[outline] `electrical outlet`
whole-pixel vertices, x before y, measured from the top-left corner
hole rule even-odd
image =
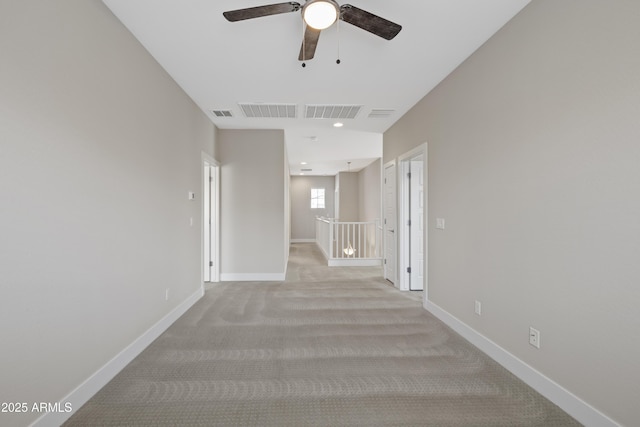
[[[482,310],[481,306],[481,302],[477,300],[475,302],[475,314],[479,316],[481,316]]]
[[[529,344],[539,349],[540,347],[540,331],[532,327],[530,327],[529,334]]]

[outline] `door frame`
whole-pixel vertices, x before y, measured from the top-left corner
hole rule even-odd
[[[399,289],[405,291],[410,290],[410,277],[408,272],[408,268],[411,264],[411,245],[410,231],[408,224],[410,217],[410,197],[409,193],[410,189],[410,182],[408,177],[411,161],[417,157],[422,157],[423,165],[423,192],[422,197],[424,202],[423,219],[423,232],[422,241],[423,243],[424,265],[423,289],[425,301],[427,299],[428,285],[428,209],[428,169],[427,144],[426,142],[398,157],[398,177],[397,181],[398,195],[398,208],[397,223],[402,226],[398,226],[398,244],[397,242],[398,254],[397,275],[399,283]]]
[[[201,209],[202,215],[201,254],[201,268],[202,282],[220,282],[220,167],[220,163],[208,154],[202,152],[201,159],[202,204]],[[210,168],[213,173],[210,175],[208,169]]]

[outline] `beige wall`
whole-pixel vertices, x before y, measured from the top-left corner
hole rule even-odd
[[[373,221],[381,218],[381,161],[379,158],[365,168],[358,172],[358,203],[359,221]]]
[[[285,166],[285,157],[284,132],[280,130],[234,130],[218,129],[218,159],[221,163],[221,233],[221,280],[268,280],[283,277],[286,271],[286,252],[289,242],[286,238],[288,232],[285,193],[288,177]]]
[[[337,196],[339,199],[338,205],[337,220],[344,222],[351,222],[359,220],[359,197],[358,193],[359,189],[357,172],[340,172],[336,177],[336,187],[338,188],[338,192]]]
[[[333,217],[334,211],[334,188],[335,176],[291,176],[291,238],[293,241],[298,240],[315,240],[315,216]],[[311,188],[325,188],[325,209],[311,209],[310,204]]]
[[[640,394],[640,347],[638,343],[640,291],[640,105],[640,3],[636,1],[568,0],[534,0],[529,6],[384,134],[384,162],[428,141],[429,267],[429,296],[431,301],[610,417],[628,426],[640,424],[637,398]],[[540,329],[542,347],[538,350],[528,344],[528,326]],[[434,230],[436,216],[446,219],[446,231]],[[483,316],[474,316],[474,300],[482,301]]]
[[[0,402],[58,402],[181,303],[201,289],[200,214],[200,152],[214,153],[214,126],[100,1],[67,0],[63,1],[4,1],[0,3],[0,318]],[[27,425],[41,414],[35,413],[15,415],[1,413],[0,425]],[[188,191],[196,192],[196,201],[187,200]],[[165,301],[165,290],[169,289],[169,301]]]

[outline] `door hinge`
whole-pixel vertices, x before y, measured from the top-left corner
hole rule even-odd
[[[410,274],[411,272],[411,267],[407,267],[406,271]]]
[[[210,261],[209,264],[210,267],[214,266],[213,265],[213,261]]]
[[[386,265],[387,264],[387,260],[385,258],[384,260],[384,264]]]
[[[411,172],[407,173],[408,180],[409,179],[411,179]]]
[[[411,220],[409,220],[411,219],[407,220],[407,224],[410,228],[411,224]]]

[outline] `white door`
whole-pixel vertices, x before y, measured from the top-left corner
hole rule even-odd
[[[219,166],[204,161],[203,180],[203,282],[214,282],[219,281],[218,261],[219,235],[219,198],[218,194],[219,184]]]
[[[205,162],[203,172],[203,282],[211,282],[210,266],[211,262],[211,202],[211,167]]]
[[[424,248],[424,187],[423,162],[422,155],[413,158],[410,162],[410,195],[409,199],[410,223],[410,266],[411,270],[409,288],[411,290],[424,290],[424,261],[425,257]]]
[[[383,227],[385,243],[384,246],[384,278],[392,283],[396,284],[396,191],[396,167],[394,163],[385,166],[384,175],[384,216]]]

